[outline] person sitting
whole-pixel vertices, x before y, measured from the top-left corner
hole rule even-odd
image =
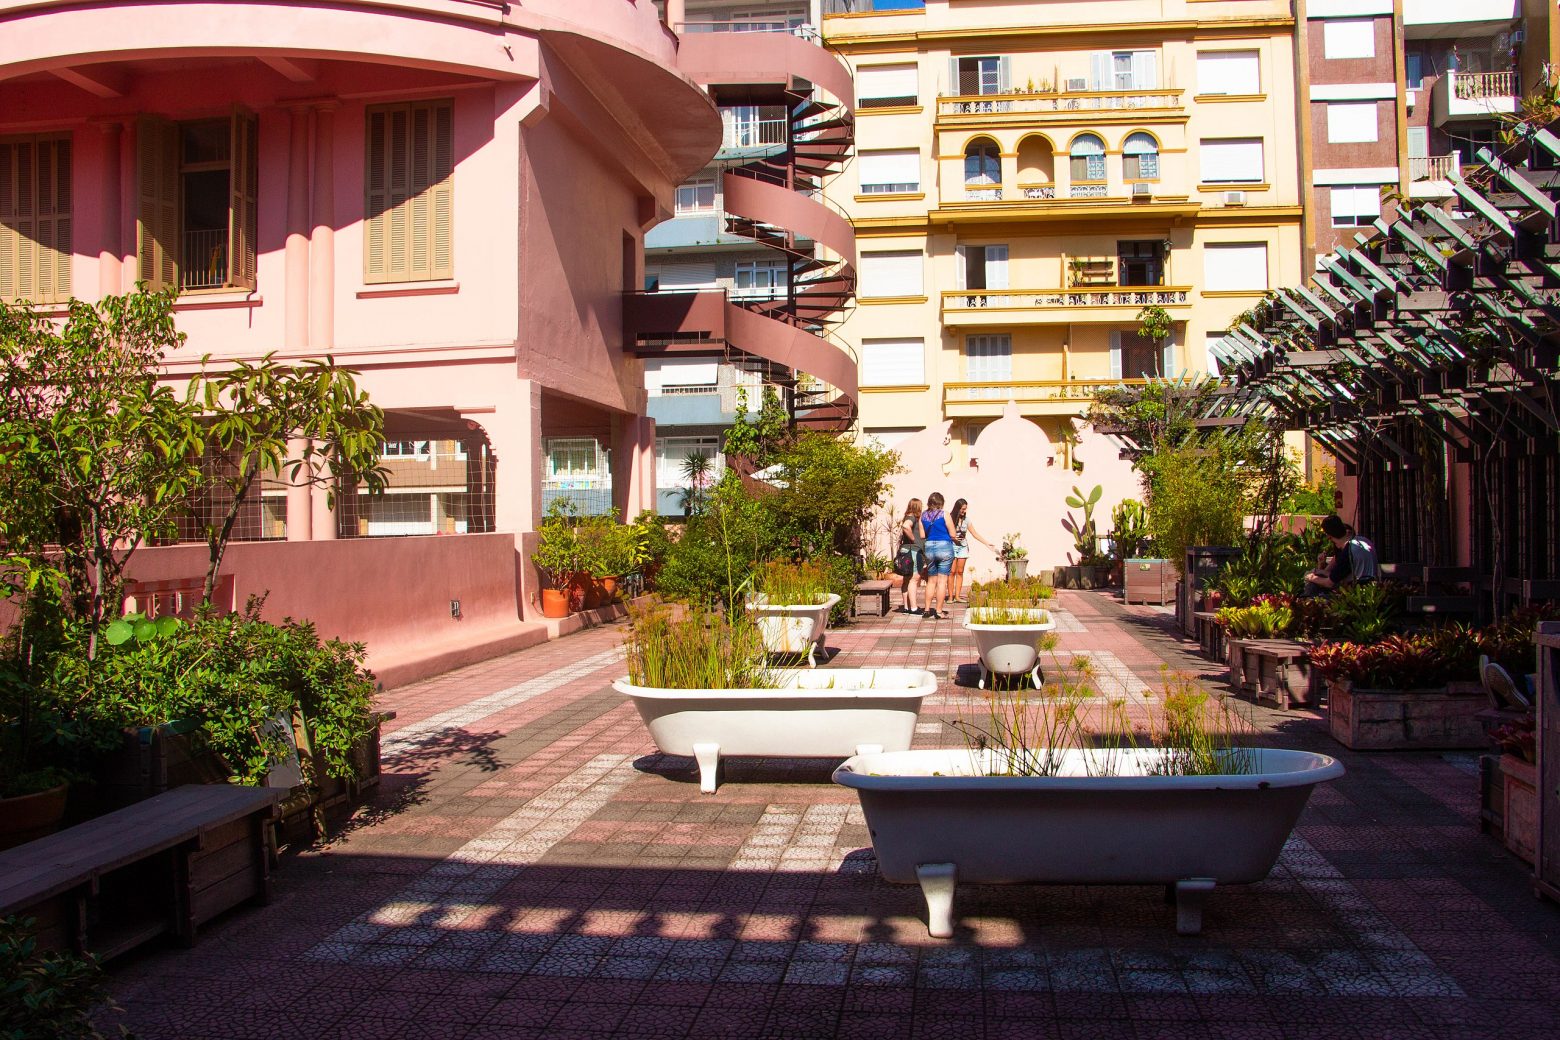
[[[1377,557],[1373,544],[1358,534],[1336,515],[1330,515],[1322,521],[1322,530],[1332,544],[1334,549],[1330,563],[1320,560],[1318,568],[1306,575],[1305,596],[1326,595],[1344,586],[1375,583],[1378,575]]]

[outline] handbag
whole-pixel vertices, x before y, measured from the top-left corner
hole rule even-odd
[[[893,569],[899,576],[907,578],[915,572],[916,566],[914,554],[909,546],[901,546],[897,552],[893,564]]]

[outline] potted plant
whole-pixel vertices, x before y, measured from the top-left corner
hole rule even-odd
[[[830,613],[841,597],[829,590],[829,573],[821,563],[772,560],[759,565],[753,573],[754,592],[747,600],[747,609],[756,622],[768,654],[799,657],[805,653],[809,667],[816,665],[816,653],[823,645]]]
[[[1071,508],[1084,510],[1081,522],[1070,514],[1061,521],[1063,527],[1073,536],[1077,555],[1076,562],[1064,569],[1068,587],[1086,589],[1102,587],[1109,560],[1098,550],[1098,534],[1093,512],[1103,495],[1103,487],[1098,485],[1088,493],[1084,493],[1076,485],[1072,489],[1072,494],[1065,497],[1066,504]]]
[[[1173,886],[1178,932],[1199,932],[1203,902],[1216,884],[1254,883],[1268,875],[1315,785],[1341,776],[1344,768],[1330,757],[1303,751],[1243,746],[1226,702],[1212,699],[1187,678],[1170,678],[1154,720],[1152,745],[1139,746],[1122,702],[1100,696],[1084,665],[1076,664],[1060,673],[1042,697],[1021,688],[997,693],[960,724],[966,747],[857,755],[835,770],[834,781],[858,791],[881,874],[889,883],[919,883],[926,901],[929,933],[942,938],[953,934],[955,883],[1150,884]]]
[[[762,631],[749,614],[723,615],[681,604],[654,603],[632,609],[625,641],[629,675],[613,684],[618,692],[632,699],[657,746],[666,754],[693,756],[698,765],[701,792],[714,793],[721,756],[802,757],[842,758],[869,750],[902,750],[909,747],[923,699],[936,691],[936,677],[925,669],[773,669],[769,664]]]
[[[1329,725],[1332,737],[1351,749],[1481,749],[1488,742],[1478,715],[1489,703],[1480,683],[1475,680],[1479,650],[1477,637],[1466,629],[1444,628],[1413,635],[1390,635],[1374,643],[1331,642],[1310,650],[1311,663],[1327,680]]]
[[[1041,640],[1056,627],[1049,612],[1040,606],[1055,595],[1050,587],[1036,583],[1004,582],[972,586],[963,626],[973,637],[979,657],[980,673],[978,688],[984,689],[989,678],[994,675],[1007,679],[1027,675],[1037,689],[1041,683],[1039,649]]]
[[[580,568],[581,552],[578,533],[571,521],[551,512],[539,528],[537,547],[531,558],[544,584],[540,594],[543,616],[549,618],[561,618],[583,605],[583,591],[577,601],[572,596],[574,576]]]
[[[1027,575],[1027,550],[1018,544],[1019,533],[1015,532],[1004,535],[998,557],[1005,564],[1007,577],[1010,581],[1024,579]]]

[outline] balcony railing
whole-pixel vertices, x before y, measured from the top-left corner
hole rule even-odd
[[[1410,157],[1409,161],[1411,180],[1416,182],[1446,180],[1451,176],[1460,173],[1460,156],[1457,152],[1447,155]]]
[[[749,17],[726,20],[682,22],[672,26],[673,30],[679,34],[712,33],[741,33],[764,32],[784,33],[821,43],[821,36],[815,27],[794,17]]]
[[[1019,404],[1061,401],[1090,401],[1099,391],[1126,385],[1145,385],[1145,378],[1093,380],[986,381],[949,382],[944,384],[944,404],[974,403],[1012,400]]]
[[[1102,198],[1107,197],[1108,185],[1103,183],[1097,184],[1074,184],[1069,186],[1069,198]]]
[[[183,238],[183,262],[181,266],[181,289],[221,288],[227,284],[228,234],[227,228],[211,230],[185,231]]]
[[[788,124],[786,119],[759,119],[760,120],[726,122],[722,148],[744,148],[787,144]]]
[[[1041,114],[1115,110],[1150,109],[1177,109],[1181,107],[1181,89],[1160,88],[1151,90],[1022,92],[1018,93],[946,96],[938,99],[938,116],[952,116],[1003,113]]]
[[[964,196],[967,201],[1000,201],[1003,197],[1003,188],[999,185],[984,185],[980,186],[965,186]]]
[[[1093,306],[1114,307],[1173,306],[1190,305],[1192,287],[1165,286],[1113,287],[1095,288],[1041,289],[968,290],[943,293],[943,309],[972,309],[991,308],[1012,309],[1089,307]]]
[[[1031,200],[1054,200],[1056,196],[1056,189],[1054,185],[1031,185],[1021,187],[1023,198]]]
[[[1455,72],[1455,96],[1461,100],[1480,100],[1494,98],[1513,97],[1517,95],[1517,72],[1508,70],[1500,72]]]

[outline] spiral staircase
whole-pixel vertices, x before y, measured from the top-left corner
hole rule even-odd
[[[762,299],[730,298],[723,290],[629,294],[625,302],[625,334],[629,347],[641,357],[716,356],[785,389],[794,423],[801,427],[840,432],[854,424],[857,410],[857,361],[852,351],[828,332],[852,307],[856,280],[854,231],[846,217],[822,199],[821,182],[849,160],[854,141],[853,85],[846,67],[810,40],[787,32],[685,34],[680,40],[679,65],[686,74],[709,89],[718,104],[783,105],[788,113],[787,145],[722,164],[725,231],[780,253],[786,259],[785,293]]]

